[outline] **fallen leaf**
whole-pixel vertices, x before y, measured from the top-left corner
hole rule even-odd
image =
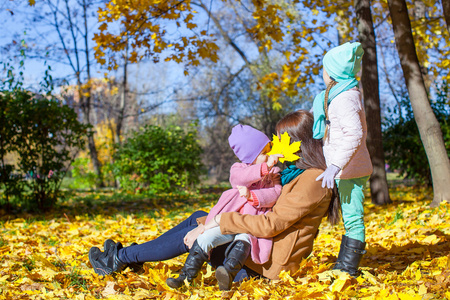
[[[102,296],[104,297],[108,297],[114,295],[118,294],[117,293],[115,289],[115,282],[111,281],[108,281],[106,285],[106,286],[102,292]]]

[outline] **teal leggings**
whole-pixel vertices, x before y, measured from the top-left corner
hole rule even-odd
[[[336,179],[336,182],[340,197],[343,221],[346,232],[346,236],[360,241],[365,243],[364,207],[363,209],[364,195],[364,189],[369,176],[350,179]]]

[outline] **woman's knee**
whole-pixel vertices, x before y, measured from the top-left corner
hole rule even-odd
[[[198,218],[203,217],[208,215],[209,214],[204,211],[198,210],[200,211],[195,211],[191,216],[191,218],[195,219],[194,220]]]
[[[196,225],[197,223],[197,219],[208,215],[206,212],[199,210],[201,211],[197,211],[191,214],[191,216],[187,219],[191,220],[189,221],[190,225]]]

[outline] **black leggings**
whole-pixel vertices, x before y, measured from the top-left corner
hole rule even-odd
[[[196,219],[200,217],[207,216],[207,213],[203,211],[196,211],[188,218],[176,226],[155,239],[148,242],[119,250],[119,259],[126,263],[136,263],[162,261],[167,260],[188,252],[189,248],[184,243],[184,238],[187,233],[198,226]]]

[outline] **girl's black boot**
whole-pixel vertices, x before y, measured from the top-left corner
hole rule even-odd
[[[218,281],[220,290],[230,290],[234,279],[237,274],[242,268],[246,260],[250,253],[251,245],[247,242],[241,240],[237,240],[230,245],[227,249],[225,256],[225,261],[223,266],[219,266],[216,270],[215,275]]]
[[[338,256],[338,257],[333,268],[333,270],[340,270],[342,267],[342,262],[341,264],[343,254],[344,252],[345,245],[347,240],[347,237],[344,235],[342,235],[342,238],[340,246],[340,250]]]
[[[184,284],[184,280],[187,279],[190,283],[196,278],[204,263],[208,260],[208,256],[198,244],[196,240],[190,250],[184,266],[181,270],[180,274],[178,278],[169,278],[165,281],[167,285],[172,288],[180,288]]]
[[[342,250],[342,254],[340,253],[341,258],[338,265],[338,268],[333,268],[349,273],[353,277],[358,276],[358,268],[363,255],[366,253],[365,247],[366,243],[360,241],[352,238],[346,237],[345,242],[342,243],[344,247]]]

